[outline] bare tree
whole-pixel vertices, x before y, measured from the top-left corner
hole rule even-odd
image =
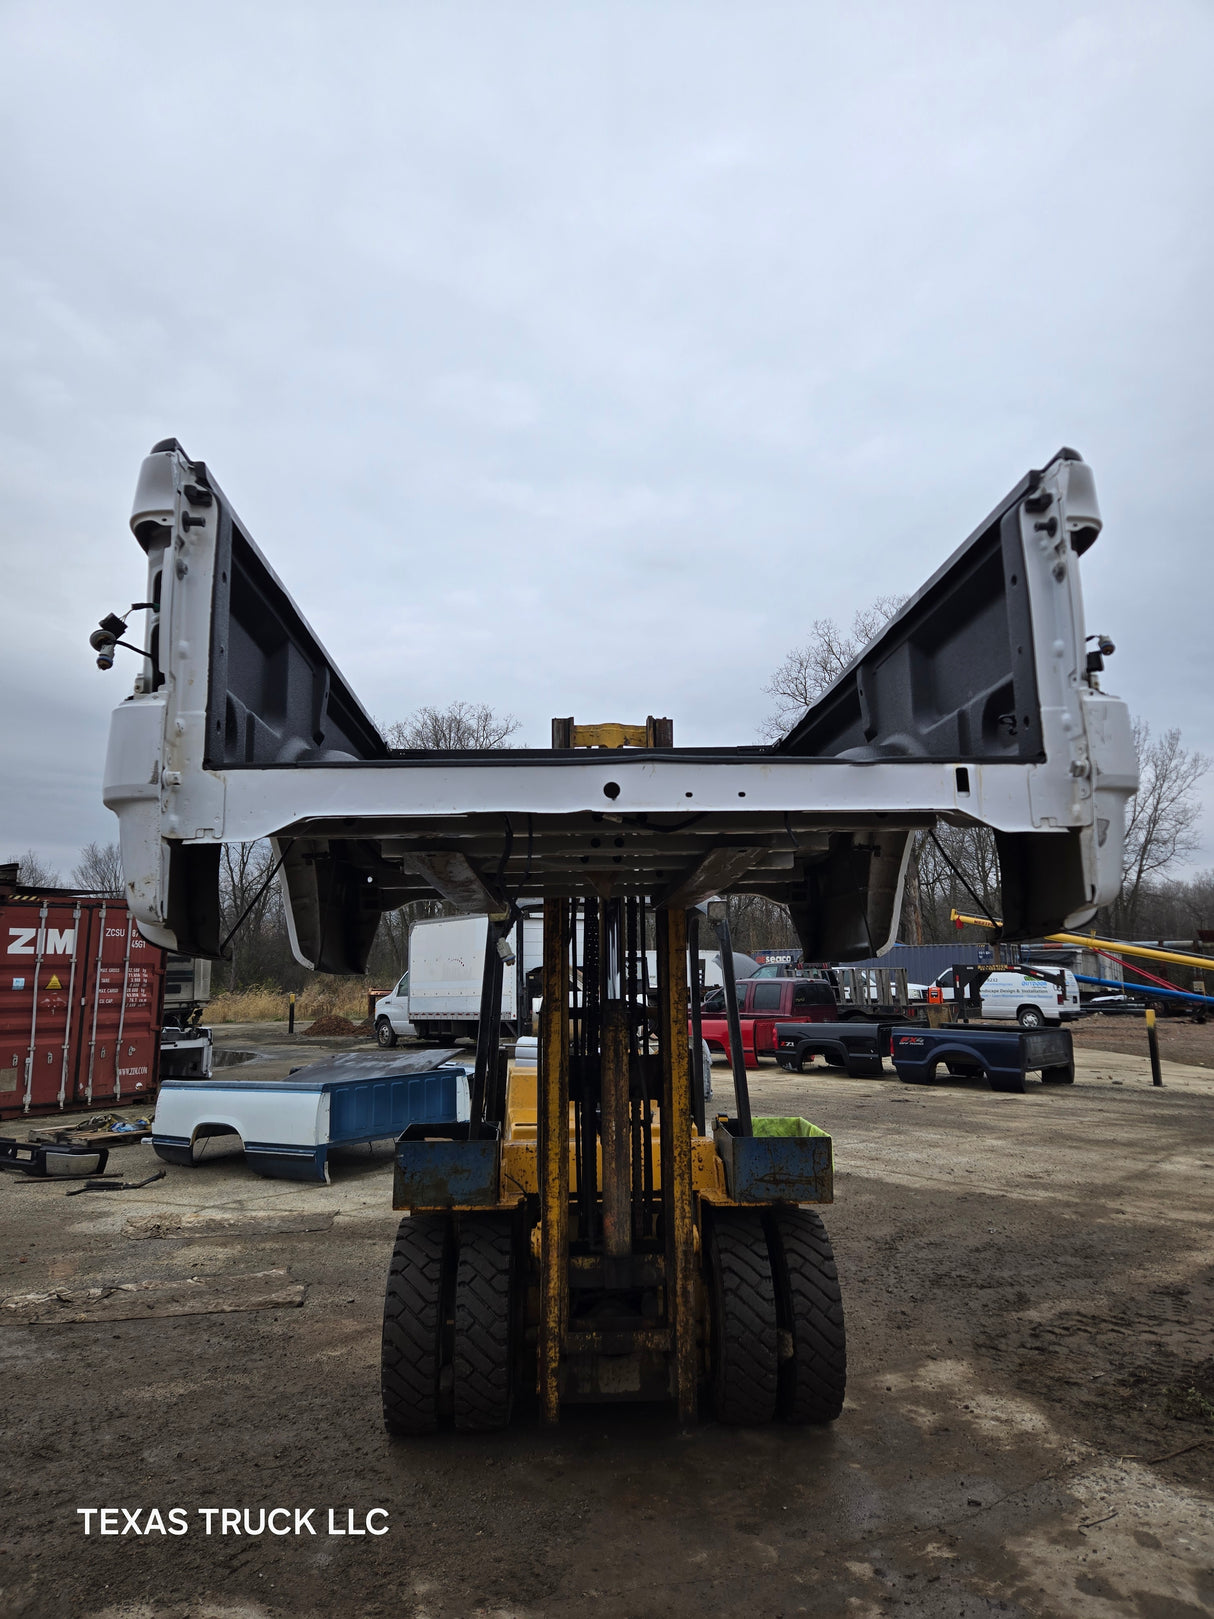
[[[786,906],[759,894],[749,893],[732,893],[724,897],[733,948],[747,955],[765,948],[800,948],[800,943]],[[710,936],[704,933],[702,948],[711,948]]]
[[[905,885],[900,936],[905,943],[954,943],[959,933],[951,918],[952,911],[999,922],[1002,918],[1000,873],[994,833],[987,827],[941,825],[930,832],[916,834]],[[983,936],[989,939],[992,931],[983,929]]]
[[[1133,736],[1139,764],[1140,784],[1137,793],[1129,800],[1121,892],[1108,913],[1110,930],[1121,936],[1134,935],[1147,892],[1176,865],[1200,846],[1197,825],[1202,811],[1196,790],[1212,761],[1202,753],[1181,748],[1181,730],[1172,728],[1153,739],[1149,723],[1137,718],[1133,722]]]
[[[100,844],[91,841],[83,849],[79,860],[72,870],[72,884],[81,889],[118,897],[124,893],[124,879],[119,845],[115,843]]]
[[[485,749],[501,747],[520,727],[520,722],[511,714],[499,714],[486,704],[472,704],[458,699],[442,710],[426,704],[402,721],[393,722],[380,728],[389,746],[395,749],[416,749],[432,751],[447,751],[465,749]]]
[[[276,964],[286,937],[285,919],[278,882],[270,880],[276,861],[272,845],[265,841],[222,845],[220,872],[221,937],[232,935],[228,947],[230,963],[228,989],[239,989],[261,981]]]
[[[880,595],[869,606],[856,611],[849,629],[843,630],[832,617],[819,619],[813,623],[808,641],[789,652],[763,690],[776,700],[776,707],[760,727],[761,734],[771,741],[784,734],[845,670],[853,659],[890,619],[906,598],[895,595]]]
[[[18,883],[31,888],[54,887],[62,886],[59,873],[48,862],[44,862],[38,853],[32,849],[27,849],[24,853],[12,857],[9,863],[16,864],[18,868]]]

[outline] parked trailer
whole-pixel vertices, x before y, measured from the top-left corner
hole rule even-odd
[[[144,939],[123,900],[52,890],[18,890],[0,900],[0,1117],[128,1102],[153,1093],[158,1071],[164,951]]]

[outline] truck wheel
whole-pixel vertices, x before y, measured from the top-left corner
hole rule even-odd
[[[1023,1029],[1036,1029],[1041,1027],[1044,1021],[1042,1014],[1038,1008],[1033,1006],[1023,1006],[1018,1009],[1017,1016],[1017,1022]]]
[[[398,1037],[387,1017],[380,1017],[376,1022],[375,1028],[378,1045],[382,1048],[391,1048],[396,1046],[398,1042]]]
[[[778,1378],[779,1416],[791,1423],[829,1423],[841,1415],[846,1387],[846,1351],[843,1307],[832,1247],[822,1220],[812,1209],[773,1208],[768,1228],[780,1332],[789,1334],[791,1354],[782,1347]]]
[[[514,1337],[513,1326],[514,1232],[511,1217],[496,1215],[464,1215],[461,1219],[458,1264],[455,1285],[453,1357],[453,1407],[455,1427],[469,1432],[503,1428],[510,1420],[514,1389]]]
[[[381,1386],[385,1427],[393,1434],[412,1435],[433,1432],[439,1425],[444,1330],[454,1254],[452,1222],[446,1214],[406,1216],[400,1225],[390,1267],[385,1299],[381,1356]]]
[[[731,1211],[717,1213],[712,1220],[709,1257],[712,1307],[712,1395],[717,1420],[730,1425],[752,1425],[771,1421],[775,1413],[778,1376],[778,1334],[775,1295],[768,1246],[760,1215]]]

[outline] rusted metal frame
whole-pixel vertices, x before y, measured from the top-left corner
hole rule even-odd
[[[727,918],[722,918],[715,926],[720,948],[722,975],[729,1032],[731,1065],[735,1092],[735,1110],[742,1136],[753,1135],[753,1127],[738,1008],[731,933]]]
[[[492,887],[477,873],[463,853],[456,851],[417,851],[402,856],[403,868],[421,877],[423,881],[443,898],[466,912],[485,911],[491,916],[500,918],[508,914],[511,907],[498,888]]]
[[[672,909],[691,907],[726,889],[765,857],[767,851],[761,846],[712,848],[700,856],[655,898]],[[793,864],[792,857],[785,851],[778,852],[787,856],[788,867]]]
[[[642,1100],[646,1083],[643,1063],[639,1062],[638,1022],[637,902],[634,897],[625,901],[626,930],[625,945],[625,1002],[627,1009],[627,1039],[629,1075],[629,1100],[631,1175],[631,1225],[633,1245],[643,1236],[645,1204],[642,1135]]]
[[[124,1032],[130,969],[130,963],[133,935],[135,931],[135,920],[128,910],[127,917],[127,930],[119,1021],[115,1049],[115,1099],[120,1098],[122,1093],[120,1069],[121,1059],[121,1049]]]
[[[567,1349],[570,1354],[589,1353],[601,1353],[616,1354],[641,1351],[669,1352],[673,1337],[666,1327],[637,1327],[596,1329],[570,1331],[567,1338]]]
[[[647,1239],[653,1235],[655,1210],[654,1189],[652,1126],[653,1120],[652,1101],[645,1064],[641,1064],[642,1072],[642,1145],[643,1212],[642,1233]],[[638,931],[640,954],[640,982],[642,1005],[640,1045],[644,1053],[648,1056],[651,1036],[650,1009],[650,988],[648,976],[648,960],[645,948],[647,936],[647,910],[646,901],[643,895],[638,901]]]
[[[702,1137],[706,1133],[704,1049],[702,1030],[700,968],[700,911],[691,908],[687,913],[688,953],[687,959],[690,988],[691,1062],[691,1107],[697,1131]]]
[[[696,1407],[696,1331],[694,1285],[694,1222],[693,1215],[690,1086],[687,1031],[686,912],[658,910],[658,950],[661,1040],[663,1056],[663,1085],[661,1103],[662,1186],[667,1263],[667,1323],[672,1333],[671,1382],[680,1421],[693,1420]]]
[[[538,1393],[542,1420],[549,1424],[557,1422],[560,1402],[559,1369],[567,1313],[568,1187],[568,1076],[569,1071],[568,954],[568,903],[549,901],[544,910],[543,985],[537,1130],[540,1165],[541,1284],[537,1368]]]
[[[601,1052],[600,960],[602,952],[600,903],[597,898],[586,897],[583,902],[583,957],[581,997],[583,1044],[580,1091],[581,1155],[579,1162],[579,1185],[583,1188],[586,1219],[585,1239],[593,1244],[599,1236],[597,1122],[599,1091],[594,1078]]]
[[[629,1145],[629,1073],[625,1003],[619,999],[609,999],[603,1004],[602,1034],[600,1134],[602,1143],[602,1225],[604,1253],[609,1261],[627,1258],[631,1251],[631,1171]]]

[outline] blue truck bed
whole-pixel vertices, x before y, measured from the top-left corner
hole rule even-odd
[[[1019,1030],[953,1023],[939,1028],[893,1029],[890,1036],[891,1056],[899,1078],[908,1083],[926,1083],[933,1079],[940,1063],[955,1077],[971,1077],[985,1073],[993,1090],[1024,1093],[1027,1073],[1038,1070],[1044,1083],[1074,1083],[1073,1043],[1070,1029]]]
[[[401,1136],[412,1123],[467,1119],[469,1096],[465,1069],[435,1066],[443,1052],[400,1053],[352,1052],[330,1057],[294,1071],[284,1079],[257,1079],[255,1068],[244,1077],[169,1080],[160,1086],[152,1134],[154,1150],[170,1163],[193,1164],[195,1142],[213,1135],[239,1135],[249,1167],[270,1177],[327,1181],[330,1148]]]

